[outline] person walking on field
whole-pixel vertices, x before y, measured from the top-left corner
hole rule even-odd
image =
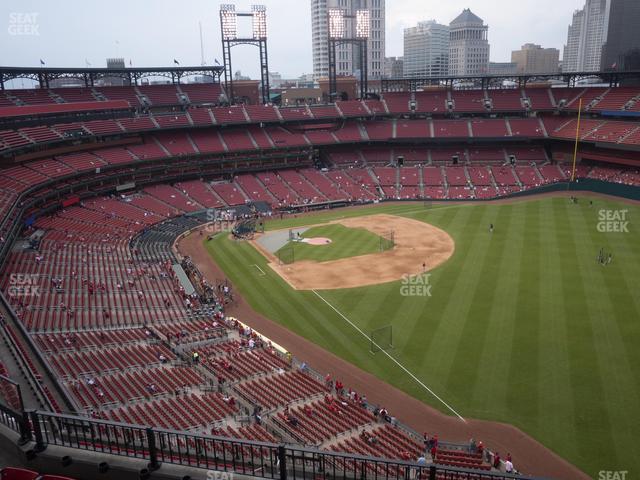
[[[493,223],[490,223],[489,230],[490,233],[493,233],[494,229],[494,227]]]

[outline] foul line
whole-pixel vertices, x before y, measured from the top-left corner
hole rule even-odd
[[[266,276],[266,273],[256,264],[251,265],[249,266],[253,266],[259,270],[261,274],[260,276]]]
[[[391,355],[387,351],[382,348],[357,326],[319,294],[316,290],[312,290],[312,292],[361,334],[377,347],[391,360],[423,388],[444,405],[448,409],[461,420],[466,423],[466,420],[461,415],[442,399],[410,371]]]

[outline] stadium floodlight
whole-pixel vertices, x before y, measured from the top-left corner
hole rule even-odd
[[[358,9],[356,12],[356,38],[369,38],[371,33],[370,20],[370,10]]]
[[[235,5],[231,4],[223,4],[220,8],[220,12],[222,23],[222,34],[224,40],[232,40],[237,38],[237,14],[235,10]]]
[[[329,37],[336,39],[344,38],[346,33],[345,22],[345,9],[331,8],[328,9],[329,31]]]
[[[266,8],[266,6],[262,5],[252,5],[252,12],[253,34],[253,38],[257,40],[267,38]]]

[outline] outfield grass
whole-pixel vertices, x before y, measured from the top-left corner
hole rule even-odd
[[[325,245],[311,245],[306,243],[290,241],[275,253],[285,263],[292,263],[293,261],[310,260],[321,262],[380,252],[383,239],[379,236],[363,228],[349,228],[339,224],[325,225],[310,228],[301,235],[303,238],[324,237],[332,239],[332,243]]]
[[[558,198],[499,205],[479,204],[425,208],[417,204],[381,206],[359,210],[339,210],[320,215],[270,222],[268,228],[287,228],[346,216],[392,213],[426,221],[447,231],[457,242],[454,256],[431,274],[432,297],[401,297],[399,282],[361,288],[320,292],[323,297],[366,332],[392,322],[394,329],[394,356],[464,416],[508,422],[516,425],[597,479],[599,470],[629,470],[628,478],[640,478],[640,330],[640,208],[599,200],[572,205],[567,199]],[[256,310],[353,363],[443,411],[444,407],[383,356],[370,356],[369,343],[312,292],[295,291],[267,266],[264,257],[247,243],[229,241],[225,236],[206,244],[212,255]],[[629,209],[629,233],[599,233],[596,227],[599,209]],[[603,267],[595,261],[601,247],[614,253],[613,264]],[[256,276],[254,263],[268,273],[264,277]],[[497,228],[492,235],[486,229],[491,222]]]

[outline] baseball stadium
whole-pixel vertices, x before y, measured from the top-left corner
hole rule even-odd
[[[640,479],[640,294],[640,71],[372,79],[340,76],[330,65],[328,78],[319,80],[318,94],[285,104],[268,82],[265,10],[257,6],[245,13],[228,4],[219,9],[224,63],[212,66],[72,68],[0,66],[0,479],[174,479],[391,480]],[[236,80],[231,74],[231,55],[238,43],[260,47],[261,81]],[[232,28],[238,15],[252,17],[254,36],[240,38]],[[330,34],[329,51],[344,40]],[[20,79],[33,83],[33,88],[14,88]],[[365,49],[362,38],[353,38],[353,49]]]

